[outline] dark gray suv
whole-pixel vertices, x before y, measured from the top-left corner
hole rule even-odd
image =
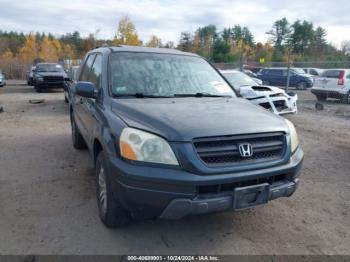
[[[194,54],[167,49],[122,46],[118,47],[105,47],[93,50],[86,55],[80,71],[78,81],[74,84],[70,111],[71,119],[73,146],[78,149],[87,147],[91,153],[96,171],[96,190],[99,215],[104,224],[109,227],[124,226],[133,220],[158,218],[177,219],[190,215],[241,209],[257,206],[277,198],[291,196],[297,188],[299,171],[303,160],[303,152],[300,147],[295,129],[291,122],[264,110],[239,97],[218,71],[202,58]]]

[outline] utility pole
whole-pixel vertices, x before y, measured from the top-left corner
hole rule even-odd
[[[244,41],[240,40],[240,71],[243,72],[243,54],[244,56],[243,51],[244,53],[243,46],[243,42]]]
[[[288,45],[287,61],[287,79],[285,91],[288,92],[290,81],[290,62],[291,64],[290,59],[290,48]]]

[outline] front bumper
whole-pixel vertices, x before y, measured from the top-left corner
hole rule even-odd
[[[41,89],[58,88],[64,88],[64,81],[46,82],[48,81],[36,81],[35,84],[36,82],[36,87]]]
[[[227,210],[237,210],[245,208],[257,206],[266,202],[264,201],[259,201],[257,193],[255,193],[256,200],[251,198],[251,195],[247,195],[247,197],[239,200],[241,206],[243,205],[245,207],[239,207],[234,203],[238,201],[233,192],[228,195],[224,196],[209,198],[203,198],[205,199],[198,198],[193,200],[191,199],[176,199],[170,202],[170,203],[165,209],[160,216],[160,218],[167,219],[179,219],[186,216],[191,215],[196,215],[206,213],[219,212]],[[265,198],[262,193],[260,193],[267,201],[282,197],[289,197],[296,191],[299,180],[297,178],[292,181],[285,181],[267,186],[269,189]],[[242,188],[236,188],[239,189],[245,189],[250,187],[244,187]]]
[[[265,108],[278,115],[295,114],[297,113],[297,103],[298,97],[299,96],[296,95],[292,96],[280,96],[276,97],[270,96],[265,96],[260,98],[254,99],[248,99],[253,103],[259,105]]]
[[[268,188],[266,202],[281,197],[287,197],[292,195],[297,188],[299,172],[303,161],[303,151],[299,148],[291,157],[288,163],[281,165],[268,168],[228,174],[196,175],[181,169],[169,168],[149,167],[128,163],[113,156],[109,156],[108,167],[110,169],[112,188],[113,194],[132,215],[134,219],[149,219],[156,218],[177,219],[189,215],[215,212],[239,209],[234,206],[235,196],[234,192],[238,189],[244,189],[251,186],[267,185]],[[261,203],[259,202],[254,203],[246,207],[252,207]]]

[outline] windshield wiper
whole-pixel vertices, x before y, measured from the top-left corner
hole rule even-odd
[[[207,93],[197,92],[199,93],[187,94],[174,94],[175,97],[232,97],[229,95],[220,95]]]
[[[146,94],[142,93],[132,93],[116,94],[114,92],[113,96],[116,97],[128,97],[145,98],[171,98],[172,96],[153,95]]]

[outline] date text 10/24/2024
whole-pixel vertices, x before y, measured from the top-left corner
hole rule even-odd
[[[220,260],[219,256],[203,255],[198,255],[194,256],[190,255],[188,256],[174,255],[150,255],[146,256],[128,256],[126,257],[126,261],[162,261],[166,262],[175,261],[189,261],[187,262],[196,261],[207,261],[220,262]]]

